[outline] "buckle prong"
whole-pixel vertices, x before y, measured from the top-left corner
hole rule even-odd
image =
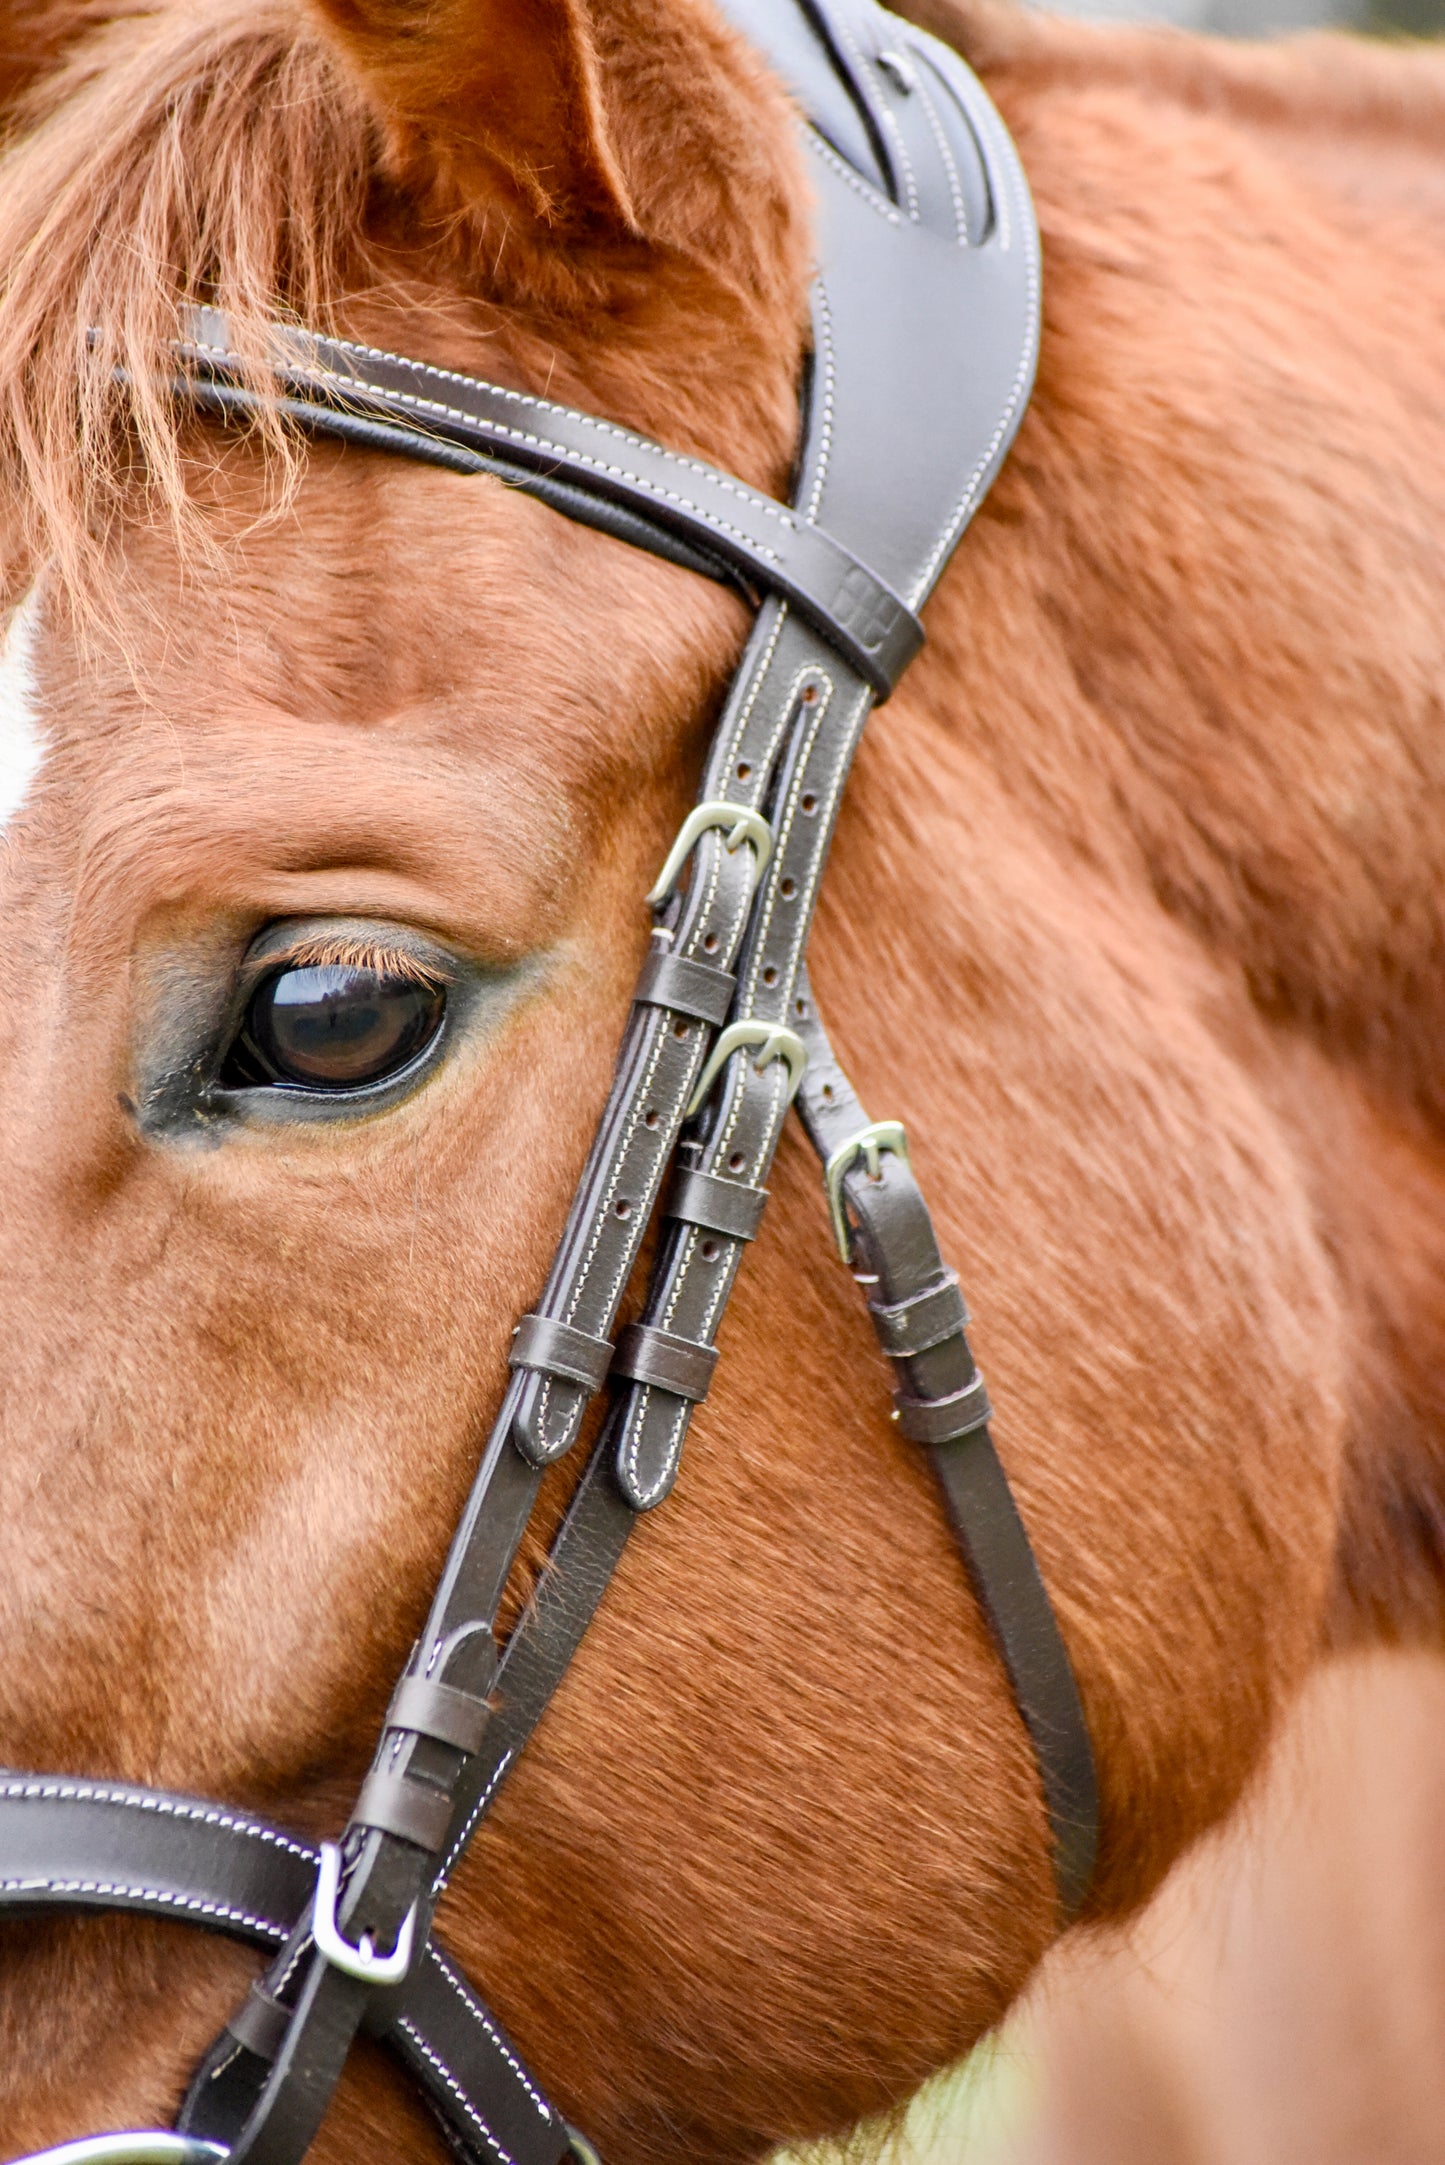
[[[869,1177],[874,1180],[881,1178],[881,1154],[887,1150],[909,1164],[909,1154],[905,1129],[898,1121],[880,1121],[867,1125],[832,1152],[826,1162],[824,1179],[836,1244],[845,1267],[851,1261],[851,1239],[842,1196],[842,1181],[860,1154],[864,1157]]]
[[[418,1905],[415,1901],[402,1922],[392,1953],[383,1957],[377,1954],[370,1934],[364,1932],[356,1945],[343,1937],[337,1919],[342,1862],[338,1845],[323,1841],[320,1848],[320,1859],[311,1926],[312,1936],[319,1954],[334,1968],[366,1984],[385,1987],[403,1982],[409,1970],[413,1954]]]

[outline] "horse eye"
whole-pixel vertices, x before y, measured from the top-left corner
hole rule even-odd
[[[352,1090],[382,1081],[402,1070],[426,1048],[440,1027],[445,1007],[444,987],[345,963],[284,968],[264,979],[250,999],[241,1033],[230,1050],[221,1078],[224,1087],[280,1083],[315,1090]]]

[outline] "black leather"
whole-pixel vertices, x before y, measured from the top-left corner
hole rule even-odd
[[[620,1378],[629,1379],[697,1404],[707,1397],[717,1359],[716,1349],[656,1326],[630,1324],[620,1335],[613,1373]]]
[[[768,1198],[768,1190],[696,1170],[680,1171],[663,1204],[663,1216],[709,1231],[721,1233],[743,1243],[755,1239]]]

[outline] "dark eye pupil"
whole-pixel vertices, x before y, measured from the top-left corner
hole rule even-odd
[[[244,1033],[269,1078],[317,1089],[352,1089],[381,1080],[405,1067],[433,1037],[441,1021],[445,1000],[444,988],[347,964],[289,968],[265,980],[253,995],[247,1013]]]

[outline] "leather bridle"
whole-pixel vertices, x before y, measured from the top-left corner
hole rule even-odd
[[[344,341],[277,326],[266,401],[308,431],[507,481],[568,515],[744,591],[758,613],[705,764],[700,795],[649,898],[656,921],[609,1096],[542,1298],[514,1334],[510,1380],[426,1623],[390,1705],[375,1757],[339,1845],[313,1846],[235,1809],[99,1780],[0,1775],[0,1911],[126,1910],[204,1923],[265,1949],[269,1966],[197,2068],[175,2132],[94,2138],[45,2154],[66,2164],[299,2165],[318,2131],[354,2038],[364,2029],[402,2059],[468,2165],[550,2165],[595,2153],[558,2113],[430,1929],[438,1898],[546,1708],[607,1588],[634,1524],[670,1492],[693,1408],[708,1394],[720,1317],[767,1198],[763,1184],[791,1101],[822,1160],[835,1231],[895,1373],[898,1428],[930,1453],[951,1522],[1031,1741],[1047,1806],[1061,1919],[1078,1914],[1094,1871],[1098,1805],[1087,1723],[1046,1591],[990,1438],[988,1397],[967,1345],[964,1301],[939,1249],[898,1123],[869,1121],[827,1042],[805,971],[805,943],[841,795],[862,726],[922,643],[917,613],[1001,464],[1030,394],[1038,334],[1038,245],[1026,183],[1009,137],[977,82],[955,53],[865,0],[726,0],[726,10],[769,56],[799,104],[822,224],[803,446],[790,506],[593,416]],[[575,1446],[590,1400],[607,1388],[607,1415],[534,1594],[500,1653],[495,1621],[544,1470]],[[177,396],[222,415],[258,408],[221,315],[193,309],[175,350]],[[614,1338],[617,1310],[660,1200],[661,1227],[642,1317]]]

